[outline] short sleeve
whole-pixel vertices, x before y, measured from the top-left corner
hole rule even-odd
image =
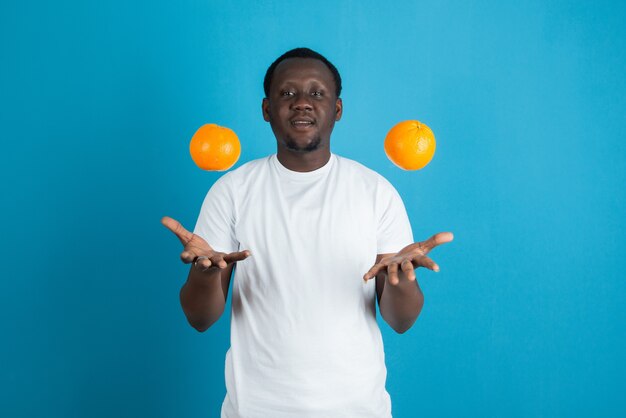
[[[239,244],[235,236],[235,205],[233,191],[227,174],[217,180],[208,192],[202,205],[194,231],[194,233],[201,237],[216,251],[228,253],[238,251]]]
[[[376,210],[378,222],[377,231],[377,254],[396,253],[406,246],[413,243],[413,235],[409,219],[403,202],[399,194],[393,186],[385,178],[380,178],[378,184],[377,193]]]

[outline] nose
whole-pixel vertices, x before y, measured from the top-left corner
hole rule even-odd
[[[313,108],[311,104],[307,95],[299,94],[301,95],[297,95],[292,103],[292,109],[300,111],[309,111],[313,110]]]

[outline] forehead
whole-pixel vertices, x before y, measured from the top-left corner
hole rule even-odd
[[[320,60],[311,58],[289,58],[279,63],[274,72],[271,85],[272,89],[276,86],[289,82],[304,82],[317,81],[326,85],[334,86],[334,78],[332,73],[328,67]]]

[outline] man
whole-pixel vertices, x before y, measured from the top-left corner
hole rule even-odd
[[[403,333],[413,325],[423,305],[423,296],[416,281],[414,269],[421,266],[438,271],[437,265],[426,255],[433,247],[453,239],[450,233],[439,233],[423,243],[413,243],[411,228],[401,199],[390,183],[376,173],[355,162],[330,153],[330,137],[335,123],[342,117],[341,79],[335,67],[319,54],[303,47],[282,54],[269,68],[264,81],[263,118],[269,122],[277,141],[277,154],[252,161],[220,177],[207,194],[193,235],[173,219],[165,217],[162,223],[175,233],[185,247],[180,259],[192,265],[187,281],[180,291],[181,304],[191,326],[203,332],[223,314],[233,268],[236,264],[232,301],[231,346],[226,355],[226,393],[221,417],[391,417],[391,401],[385,388],[386,372],[382,340],[375,316],[376,296],[384,319],[396,332]]]

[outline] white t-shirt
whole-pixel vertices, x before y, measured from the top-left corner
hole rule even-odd
[[[377,254],[396,252],[413,241],[410,223],[400,196],[390,183],[377,173],[354,161],[332,154],[327,164],[311,172],[294,172],[283,166],[274,155],[247,163],[223,176],[212,186],[205,199],[194,232],[203,238],[217,251],[227,252],[251,250],[252,256],[236,265],[232,288],[231,346],[226,355],[225,374],[227,393],[222,406],[222,417],[296,417],[300,418],[315,417],[391,417],[391,401],[385,387],[386,371],[382,338],[376,319],[376,302],[375,279],[364,284],[362,277],[374,263]]]

